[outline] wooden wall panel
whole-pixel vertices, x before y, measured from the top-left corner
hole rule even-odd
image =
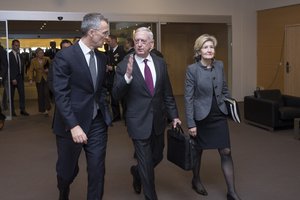
[[[257,14],[257,85],[266,89],[276,88],[283,91],[284,87],[284,62],[281,66],[279,62],[283,62],[284,48],[284,34],[286,25],[296,24],[300,24],[300,5],[293,5],[295,6],[290,6],[272,9],[258,11]]]
[[[186,68],[188,65],[194,62],[193,55],[193,48],[195,40],[202,34],[207,33],[216,37],[218,41],[216,52],[216,59],[222,60],[224,63],[226,76],[228,71],[228,28],[226,24],[210,23],[201,23],[197,24],[191,23],[168,23],[161,26],[161,50],[168,65],[168,70],[174,94],[177,95],[184,95],[184,84]]]

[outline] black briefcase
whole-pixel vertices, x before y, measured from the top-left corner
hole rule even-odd
[[[185,134],[181,126],[179,125],[178,124],[176,128],[171,127],[173,128],[167,130],[167,140],[168,144],[167,149],[167,159],[171,162],[183,169],[185,170],[189,170],[193,169],[198,154],[197,154],[194,141],[189,135]]]

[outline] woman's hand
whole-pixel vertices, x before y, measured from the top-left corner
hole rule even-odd
[[[197,135],[197,128],[195,127],[191,128],[188,130],[188,131],[191,136],[194,137]]]

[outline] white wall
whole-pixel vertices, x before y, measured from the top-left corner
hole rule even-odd
[[[17,0],[10,0],[1,3],[1,8],[10,12],[0,12],[0,19],[13,18],[14,14],[12,11],[45,11],[66,12],[76,12],[83,13],[95,11],[109,15],[107,16],[121,15],[125,16],[130,15],[142,15],[144,20],[146,18],[152,19],[160,15],[189,15],[222,16],[232,16],[232,24],[233,50],[232,54],[233,58],[232,81],[232,95],[239,100],[243,100],[243,96],[251,94],[256,87],[256,65],[257,61],[256,54],[256,10],[292,4],[300,1],[292,0],[254,0],[250,1],[244,0],[158,0],[147,1],[137,0],[108,0],[104,1],[94,0],[88,0],[84,1],[80,0],[48,0],[44,1],[40,0],[27,0],[21,3]],[[26,12],[26,16],[33,18],[41,14],[38,12],[28,13]],[[66,18],[72,18],[72,15],[67,15]],[[25,15],[20,12],[24,19]],[[51,17],[56,17],[50,14]]]
[[[291,5],[300,4],[300,0],[254,0],[256,1],[255,5],[256,10],[261,10],[280,7]]]

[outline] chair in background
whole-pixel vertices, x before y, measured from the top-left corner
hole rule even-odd
[[[300,118],[300,97],[293,96],[281,94],[280,90],[276,89],[270,90],[256,90],[253,96],[244,96],[244,115],[245,121],[251,124],[259,126],[266,129],[271,130],[287,128],[292,128],[294,124],[294,118]]]

